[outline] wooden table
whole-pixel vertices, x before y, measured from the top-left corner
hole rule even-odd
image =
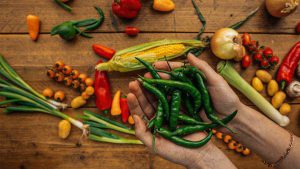
[[[99,43],[119,50],[133,45],[165,38],[182,39],[192,39],[200,28],[200,24],[195,13],[190,0],[175,0],[177,7],[174,12],[164,14],[150,10],[150,0],[144,3],[142,11],[137,19],[129,22],[118,20],[120,30],[124,30],[125,25],[134,25],[142,30],[138,37],[132,38],[121,32],[115,32],[111,23],[109,12],[112,0],[75,0],[71,4],[74,10],[73,14],[67,13],[51,1],[21,0],[23,1],[0,0],[0,40],[1,52],[9,62],[25,80],[38,91],[42,91],[46,86],[55,89],[61,89],[67,92],[67,102],[79,94],[50,80],[45,74],[47,66],[51,66],[56,60],[61,59],[67,64],[83,72],[87,72],[89,68],[93,66],[99,58],[91,49],[92,44]],[[57,137],[57,124],[60,119],[47,115],[36,113],[16,113],[11,115],[0,114],[0,169],[41,169],[45,168],[58,169],[71,169],[75,168],[98,169],[121,169],[129,168],[134,169],[149,168],[153,169],[164,168],[176,169],[182,167],[166,161],[150,153],[145,146],[119,145],[83,141],[82,146],[77,145],[81,132],[74,127],[69,138],[65,141]],[[206,35],[210,35],[219,28],[225,27],[242,19],[253,9],[258,6],[262,6],[256,15],[238,31],[243,32],[249,32],[253,38],[259,40],[262,44],[272,47],[277,55],[282,59],[294,43],[300,40],[300,36],[294,35],[294,27],[299,20],[300,10],[286,18],[279,20],[270,17],[266,12],[261,0],[243,0],[204,0],[201,2],[197,2],[207,20]],[[103,25],[91,34],[95,37],[91,39],[80,37],[71,42],[66,42],[58,37],[51,37],[49,33],[52,27],[64,21],[97,17],[97,13],[93,8],[96,4],[104,10],[106,19]],[[248,157],[244,157],[231,151],[219,140],[215,140],[216,145],[225,152],[234,163],[241,169],[266,168],[262,163],[259,157],[253,154]],[[132,72],[130,73],[109,73],[114,92],[120,88],[125,95],[128,91],[127,83],[143,72]],[[27,34],[26,17],[29,14],[39,15],[42,23],[41,34],[37,42],[32,42]],[[287,128],[299,136],[300,132],[299,119],[300,99],[288,100],[292,105],[293,111],[289,116],[292,122]],[[244,78],[249,82],[253,76],[257,67],[251,67],[246,70],[242,70],[237,66]],[[200,57],[206,60],[214,67],[218,60],[209,52]],[[82,109],[77,110],[69,109],[65,112],[73,116],[81,113]],[[94,104],[91,100],[84,108],[97,111]],[[254,105],[239,93],[238,93],[242,101],[248,105]]]

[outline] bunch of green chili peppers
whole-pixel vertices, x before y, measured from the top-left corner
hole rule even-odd
[[[141,77],[138,80],[146,90],[154,95],[158,100],[158,104],[155,116],[148,122],[148,128],[152,130],[154,135],[157,133],[163,137],[173,142],[178,145],[189,148],[196,148],[205,145],[212,138],[212,128],[225,127],[231,131],[226,125],[228,123],[237,115],[237,111],[235,111],[223,119],[219,119],[216,115],[210,96],[205,83],[205,77],[201,71],[192,66],[184,66],[170,71],[155,70],[153,66],[147,62],[139,58],[135,58],[144,65],[151,74],[153,79]],[[201,131],[205,131],[209,133],[205,138],[199,141],[190,141],[183,138],[183,136]],[[211,123],[203,122],[199,113],[203,107],[205,114]],[[158,72],[166,73],[170,75],[170,80],[165,80],[161,78]],[[180,112],[182,105],[184,108],[184,113]]]

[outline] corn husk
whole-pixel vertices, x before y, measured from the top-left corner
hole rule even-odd
[[[98,64],[96,67],[97,70],[102,71],[114,71],[125,72],[132,71],[145,68],[142,64],[135,59],[137,57],[142,59],[150,63],[153,63],[160,60],[170,60],[176,58],[185,54],[192,49],[198,48],[202,48],[206,46],[204,42],[197,40],[173,40],[165,39],[159,41],[151,42],[131,47],[117,52],[110,61],[103,63]]]

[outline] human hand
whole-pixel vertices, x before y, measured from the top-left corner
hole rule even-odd
[[[161,137],[156,137],[155,146],[156,153],[166,159],[185,166],[189,168],[198,168],[200,165],[205,166],[212,165],[205,162],[210,160],[204,160],[205,158],[220,157],[230,165],[233,166],[229,160],[225,157],[228,160],[224,160],[224,154],[210,142],[204,146],[200,148],[194,149],[185,148],[177,145]],[[152,143],[153,137],[151,132],[147,130],[145,123],[140,117],[146,117],[149,119],[152,117],[155,111],[154,106],[155,108],[156,99],[152,97],[149,93],[144,91],[137,81],[134,81],[129,84],[129,88],[131,93],[128,94],[128,102],[130,110],[134,114],[135,127],[136,135],[145,145],[151,149],[153,147]],[[198,65],[198,59],[193,56],[188,56],[191,65],[193,62],[195,67],[200,67],[199,69],[203,71],[208,77],[212,72],[216,74],[208,65],[206,62],[200,61],[206,64],[202,67]],[[207,135],[204,133],[195,133],[184,138],[189,140],[196,141],[203,139]],[[166,70],[168,66],[166,62],[158,62],[154,64],[157,69],[162,69]],[[212,78],[208,78],[208,81],[213,84],[212,82],[218,82],[215,80],[223,80],[223,84],[215,85],[219,87],[227,84],[221,77],[216,79]],[[183,63],[177,62],[169,62],[173,68],[179,67],[183,65]],[[161,74],[162,78],[168,78],[167,74]],[[145,74],[146,77],[152,77],[148,74]],[[230,89],[228,85],[226,86]],[[217,92],[219,91],[213,90]],[[210,68],[211,70],[207,69]]]

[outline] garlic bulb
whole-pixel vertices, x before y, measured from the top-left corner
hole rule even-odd
[[[300,97],[300,82],[298,81],[293,81],[293,83],[292,81],[286,89],[286,92],[288,96],[293,98],[298,97]]]

